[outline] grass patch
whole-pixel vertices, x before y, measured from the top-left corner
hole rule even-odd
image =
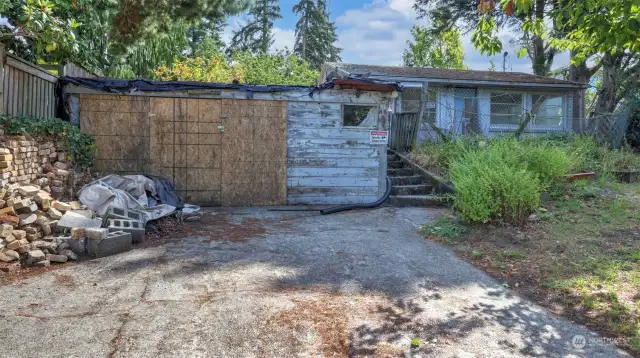
[[[434,223],[426,225],[421,225],[420,232],[424,235],[433,235],[445,238],[454,238],[458,237],[467,232],[467,228],[459,221],[453,218],[450,218],[441,218],[437,219]]]
[[[611,182],[604,178],[596,181],[570,183],[554,189],[536,212],[537,219],[521,227],[479,224],[463,225],[463,230],[456,230],[462,224],[452,219],[426,226],[421,229],[429,238],[449,246],[459,255],[529,297],[557,313],[586,324],[604,336],[612,338],[635,355],[640,354],[640,184],[626,184]]]

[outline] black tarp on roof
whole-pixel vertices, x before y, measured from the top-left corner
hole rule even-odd
[[[259,93],[268,93],[294,91],[307,91],[311,95],[315,91],[334,88],[338,79],[333,79],[318,86],[313,87],[286,85],[257,85],[214,83],[187,81],[168,81],[136,80],[130,80],[99,78],[92,78],[70,77],[66,76],[59,79],[62,85],[71,84],[105,92],[125,94],[138,91],[147,92],[179,91],[184,90],[236,90]],[[363,84],[370,85],[369,88],[375,88],[376,84],[380,86],[379,91],[387,91],[392,90],[401,91],[402,87],[399,83],[352,77],[346,77],[341,80],[356,81]]]

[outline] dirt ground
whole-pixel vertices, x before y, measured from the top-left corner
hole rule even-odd
[[[199,222],[187,223],[179,235],[176,231],[167,238],[157,238],[126,253],[96,260],[87,260],[55,269],[5,274],[0,291],[0,329],[1,357],[35,356],[42,357],[380,357],[458,357],[485,356],[604,357],[627,356],[584,327],[569,322],[521,298],[441,246],[424,239],[417,228],[442,215],[441,211],[417,208],[383,208],[321,216],[316,212],[272,211],[268,208],[213,209]]]

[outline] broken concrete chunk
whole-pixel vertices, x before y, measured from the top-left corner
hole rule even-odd
[[[9,256],[4,253],[0,253],[0,261],[5,262],[11,262],[16,260],[13,257]]]
[[[8,236],[12,235],[13,230],[13,226],[9,224],[1,224],[0,227],[0,237],[5,238]]]
[[[67,212],[65,211],[71,210],[71,205],[67,203],[62,202],[55,200],[57,201],[53,201],[52,206],[54,208],[62,212]]]
[[[69,249],[69,245],[67,241],[63,241],[57,246],[56,251],[59,254],[63,254],[63,251]]]
[[[8,215],[2,215],[4,216],[0,216],[0,224],[9,224],[13,226],[14,228],[18,227],[20,222],[20,218],[16,216]]]
[[[6,255],[12,257],[16,260],[19,260],[20,258],[19,253],[13,250],[5,250],[4,253]]]
[[[12,235],[16,238],[14,239],[21,240],[26,239],[26,231],[22,230],[13,230]]]
[[[34,233],[36,234],[27,234],[26,236],[26,240],[30,242],[40,239],[43,236],[39,233]]]
[[[76,239],[67,240],[67,242],[71,251],[73,251],[76,255],[80,256],[84,256],[86,253],[86,241],[84,237],[80,237],[82,238]]]
[[[62,215],[62,214],[60,211],[53,207],[52,207],[48,210],[48,214],[51,219],[57,220],[61,219]]]
[[[109,231],[108,229],[104,228],[89,228],[85,229],[85,234],[87,238],[94,240],[102,240],[107,238]]]
[[[94,212],[90,210],[85,210],[73,209],[68,212],[69,213],[71,213],[81,215],[87,218],[91,218],[90,219],[94,217]]]
[[[67,256],[69,260],[74,261],[75,261],[78,259],[78,255],[71,250],[65,250],[61,253]]]
[[[49,262],[63,263],[67,262],[68,258],[66,255],[51,254],[47,254],[45,259],[51,261]]]
[[[71,239],[73,240],[77,240],[86,236],[85,229],[86,228],[72,228],[71,231]]]
[[[10,243],[16,240],[15,236],[12,234],[10,235],[9,235],[4,238],[4,242],[6,243]]]
[[[18,191],[22,196],[26,197],[30,197],[36,195],[40,190],[41,189],[37,187],[32,185],[28,185],[26,186],[22,186],[18,188]]]
[[[32,250],[27,253],[27,259],[26,261],[27,265],[31,265],[37,262],[45,260],[46,257],[44,252],[40,250]]]
[[[69,171],[60,169],[57,169],[56,171],[56,175],[61,176],[68,176],[70,174]]]
[[[24,226],[32,224],[37,220],[37,215],[35,214],[21,214],[19,215],[20,221],[20,226]]]
[[[24,210],[28,210],[32,209],[30,207],[32,203],[30,199],[26,198],[27,199],[18,200],[14,201],[13,206],[14,209],[19,212]]]
[[[54,167],[61,170],[65,170],[68,169],[68,164],[58,161],[54,163]]]
[[[57,226],[63,228],[97,228],[101,227],[102,223],[102,219],[94,219],[88,218],[82,215],[71,212],[66,212],[58,222]]]
[[[7,215],[16,215],[16,213],[13,207],[11,206],[1,209],[0,210],[0,216]]]
[[[49,267],[50,265],[50,261],[48,260],[43,260],[33,263],[32,265],[36,267]]]
[[[78,201],[73,201],[68,204],[70,205],[72,210],[79,210],[81,207],[81,203]]]
[[[12,242],[7,244],[6,249],[11,250],[16,250],[21,246],[22,246],[21,242],[18,240],[16,240]]]

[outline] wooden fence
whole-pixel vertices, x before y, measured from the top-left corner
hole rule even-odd
[[[401,152],[409,152],[416,140],[419,126],[419,113],[395,113],[391,119],[390,134],[389,147],[394,150]]]
[[[56,113],[56,83],[59,78],[42,68],[11,54],[5,52],[4,46],[0,43],[0,67],[2,70],[0,77],[1,90],[0,115],[27,115],[39,118],[55,117]]]

